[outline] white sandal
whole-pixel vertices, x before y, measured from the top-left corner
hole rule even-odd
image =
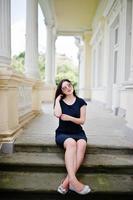
[[[70,189],[70,190],[82,195],[84,195],[88,194],[91,190],[91,189],[88,185],[84,185],[84,188],[79,192],[75,190],[71,185],[69,189]]]
[[[63,188],[62,184],[58,187],[57,191],[62,194],[65,195],[68,191],[68,189]]]

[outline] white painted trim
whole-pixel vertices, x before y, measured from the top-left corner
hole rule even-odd
[[[82,36],[84,33],[85,31],[86,33],[86,30],[84,29],[80,29],[66,30],[62,30],[58,29],[57,32],[58,35],[65,35],[72,36],[70,35],[74,36],[72,35],[76,36],[80,36],[78,35]],[[88,30],[87,31],[88,32],[91,34],[92,34],[92,30],[90,29]]]
[[[75,31],[70,30],[72,31],[65,30],[67,31],[61,30],[57,30],[57,35],[60,36],[82,36],[83,35],[83,31],[77,30],[79,31],[75,30]]]
[[[108,2],[104,12],[103,15],[105,17],[108,15],[115,1],[116,0],[108,0]]]
[[[54,21],[54,25],[57,31],[57,20],[58,22],[55,9],[55,1],[51,0],[50,0],[51,2],[50,1],[51,9]]]
[[[54,26],[55,26],[55,21],[53,11],[52,0],[38,0],[39,3],[42,10],[42,12],[44,16],[46,25],[48,24]]]
[[[103,13],[107,4],[107,0],[100,0],[98,6],[96,10],[95,15],[93,19],[92,26],[92,27],[94,31],[97,27],[97,23],[99,20],[99,16],[100,12],[102,17],[103,15]]]
[[[93,45],[94,41],[96,38],[100,30],[101,26],[101,22],[99,22],[98,26],[95,32],[92,37],[91,42],[90,40],[90,45]]]
[[[120,0],[116,0],[118,1],[114,1],[116,2],[114,3],[112,8],[108,16],[107,17],[107,23],[110,27],[111,26],[116,18],[120,13],[121,12],[122,4]]]

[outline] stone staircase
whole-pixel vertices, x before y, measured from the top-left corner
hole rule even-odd
[[[91,193],[87,195],[83,196],[78,195],[73,192],[69,192],[67,195],[63,196],[57,193],[56,190],[62,178],[65,176],[66,172],[63,159],[63,150],[59,149],[54,144],[48,145],[38,144],[33,144],[17,143],[17,141],[14,145],[14,154],[0,155],[0,199],[4,200],[5,199],[33,199],[37,200],[44,199],[54,200],[63,199],[96,199],[96,200],[103,199],[121,199],[126,200],[133,199],[133,149],[129,148],[124,148],[93,146],[88,146],[86,156],[84,163],[80,169],[78,173],[78,178],[86,184],[89,184],[92,189]]]
[[[129,135],[128,131],[125,127],[125,120],[113,115],[107,110],[103,109],[104,108],[88,101],[86,123],[84,128],[88,139],[88,143],[85,161],[78,173],[79,178],[84,184],[89,184],[92,190],[90,194],[83,196],[78,195],[74,192],[70,192],[64,196],[58,194],[56,190],[62,179],[66,175],[66,171],[63,158],[64,152],[55,145],[54,136],[54,132],[58,124],[58,122],[53,115],[53,104],[49,105],[45,104],[43,110],[44,113],[36,118],[24,128],[24,133],[18,137],[14,144],[14,154],[0,154],[0,200],[57,200],[63,199],[74,200],[78,200],[82,198],[84,200],[116,200],[132,200],[133,198],[133,133]]]

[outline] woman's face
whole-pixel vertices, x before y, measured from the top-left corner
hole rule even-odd
[[[62,88],[61,86],[62,91],[65,95],[69,95],[73,93],[74,90],[72,84],[70,82],[64,81],[62,84]]]

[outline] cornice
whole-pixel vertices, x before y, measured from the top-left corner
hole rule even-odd
[[[45,21],[45,24],[51,26],[55,26],[55,20],[53,6],[53,0],[38,0],[39,3],[43,13]]]
[[[86,32],[92,34],[92,29],[79,29],[67,30],[63,30],[59,29],[61,30],[57,30],[57,35],[73,36],[83,36],[85,32],[86,34]]]
[[[94,43],[96,42],[97,43],[99,40],[99,38],[102,38],[103,32],[102,24],[103,26],[102,22],[99,22],[99,23],[95,32],[92,37],[91,42],[90,40],[90,45],[96,44]]]
[[[104,17],[108,16],[109,13],[115,1],[116,0],[110,0],[112,1],[108,0],[108,2],[103,14]]]
[[[122,8],[122,1],[121,0],[117,0],[117,2],[116,0],[111,8],[110,12],[108,14],[107,18],[107,22],[109,25],[112,24],[112,23],[116,17],[120,12]]]

